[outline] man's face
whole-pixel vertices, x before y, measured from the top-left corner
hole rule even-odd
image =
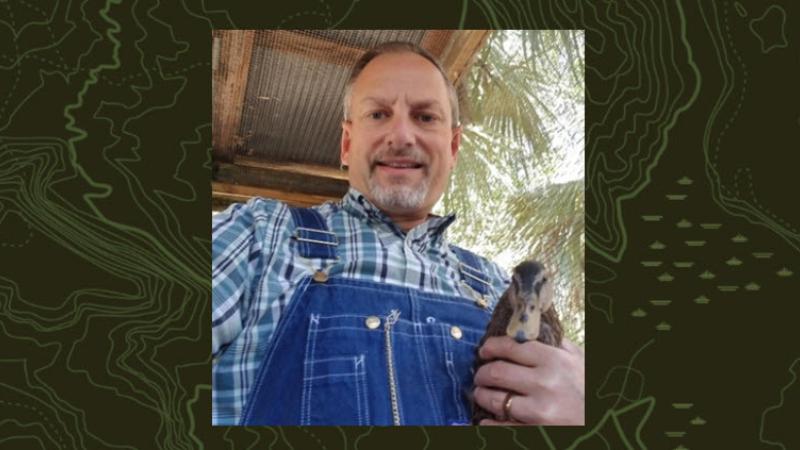
[[[434,65],[420,55],[406,52],[383,54],[370,61],[358,77],[352,88],[350,111],[351,121],[343,123],[343,132],[341,146],[341,161],[348,166],[350,184],[385,212],[391,215],[427,215],[444,191],[455,162],[460,140],[460,129],[453,129],[450,105],[444,79]]]

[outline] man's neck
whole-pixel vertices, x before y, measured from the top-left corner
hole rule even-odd
[[[425,222],[431,217],[437,217],[432,215],[430,210],[395,211],[389,211],[381,207],[369,197],[356,189],[351,187],[350,189],[356,194],[362,195],[370,204],[374,208],[381,211],[381,213],[390,219],[401,231],[405,233],[417,226]]]
[[[430,214],[425,214],[421,216],[418,214],[411,214],[407,215],[401,214],[394,214],[385,212],[395,225],[399,228],[406,233],[418,225],[424,223],[430,216]]]

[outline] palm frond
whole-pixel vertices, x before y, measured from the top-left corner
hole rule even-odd
[[[533,258],[542,261],[556,273],[557,307],[563,318],[567,335],[578,342],[583,342],[585,261],[584,246],[584,186],[582,166],[573,169],[567,180],[564,176],[566,162],[572,157],[572,164],[582,164],[584,131],[584,77],[583,31],[576,30],[538,31],[534,30],[514,30],[494,33],[478,57],[461,90],[468,93],[467,106],[471,122],[464,127],[459,160],[441,206],[445,211],[456,211],[459,217],[449,231],[451,239],[498,261],[508,269],[523,259]]]

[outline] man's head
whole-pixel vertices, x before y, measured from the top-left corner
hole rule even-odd
[[[341,146],[341,161],[349,167],[349,183],[395,220],[413,218],[408,223],[415,225],[423,220],[444,191],[455,162],[460,140],[457,98],[454,89],[436,60],[424,50],[411,44],[399,43],[388,43],[371,50],[356,63],[345,91],[343,132]]]
[[[446,84],[448,96],[448,100],[452,118],[451,127],[456,128],[459,124],[460,115],[457,92],[455,88],[448,78],[438,59],[425,49],[409,42],[392,41],[381,44],[368,51],[357,60],[352,69],[344,90],[343,109],[344,121],[351,121],[352,89],[355,81],[368,63],[378,56],[390,53],[414,53],[428,60],[438,70]]]

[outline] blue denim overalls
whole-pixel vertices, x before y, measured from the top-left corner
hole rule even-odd
[[[468,395],[472,384],[475,350],[490,318],[486,295],[491,288],[488,279],[474,267],[481,267],[474,254],[451,245],[459,259],[462,278],[476,293],[476,299],[431,294],[416,289],[327,275],[323,270],[303,279],[277,326],[270,345],[257,375],[242,417],[242,425],[469,425],[471,414]],[[322,217],[313,209],[291,209],[296,226],[295,239],[299,256],[336,260],[337,235],[329,232]]]

